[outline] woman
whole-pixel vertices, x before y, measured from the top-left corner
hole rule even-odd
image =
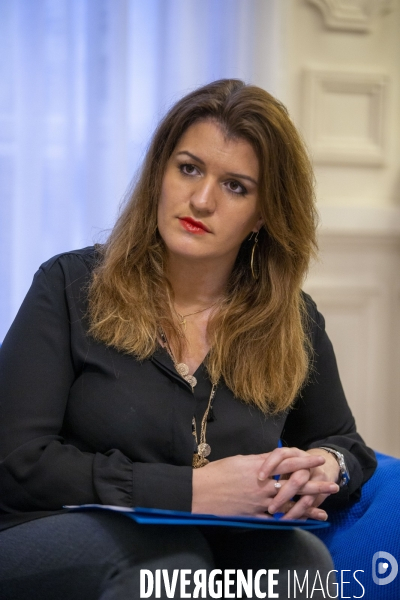
[[[219,80],[184,97],[168,113],[156,131],[137,183],[106,245],[63,254],[42,265],[1,349],[0,459],[2,546],[8,551],[0,566],[4,598],[25,597],[26,585],[57,598],[121,598],[138,596],[138,564],[153,568],[210,568],[217,566],[255,569],[262,564],[307,568],[330,569],[329,557],[316,564],[313,557],[325,549],[309,533],[293,532],[232,533],[218,529],[210,531],[141,528],[116,514],[65,513],[64,505],[91,503],[152,507],[207,513],[263,516],[283,511],[286,518],[326,519],[329,506],[341,506],[359,497],[361,485],[374,473],[375,457],[358,435],[339,380],[333,351],[324,329],[324,322],[312,300],[300,290],[316,245],[312,173],[303,145],[283,106],[263,90],[236,80]],[[68,573],[80,573],[78,589]],[[33,563],[31,543],[37,548]],[[21,548],[28,548],[22,562]]]

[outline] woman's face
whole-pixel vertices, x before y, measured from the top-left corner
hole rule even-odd
[[[167,164],[162,183],[162,189],[158,207],[158,228],[170,255],[180,256],[193,259],[208,259],[219,258],[229,261],[233,264],[241,244],[252,231],[258,231],[262,223],[259,210],[258,195],[259,163],[252,146],[244,139],[226,139],[222,129],[215,121],[207,120],[194,123],[183,134]]]

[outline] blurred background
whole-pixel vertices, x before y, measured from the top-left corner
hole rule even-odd
[[[187,92],[204,83],[224,77],[236,77],[261,86],[282,100],[305,138],[315,165],[318,205],[321,218],[320,235],[321,259],[311,270],[304,288],[312,294],[327,320],[327,328],[335,348],[345,390],[363,436],[376,449],[400,457],[400,0],[0,0],[0,342],[6,333],[39,265],[54,254],[102,241],[113,224],[125,192],[140,163],[155,125],[170,105]]]

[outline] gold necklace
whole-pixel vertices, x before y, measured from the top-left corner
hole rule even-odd
[[[213,304],[207,307],[194,312],[183,315],[182,315],[173,307],[174,311],[179,318],[180,319],[179,324],[183,329],[185,332],[186,330],[186,317],[201,313],[211,308],[216,305],[218,301],[215,301]]]
[[[163,330],[159,328],[160,337],[173,363],[176,370],[181,376],[183,379],[189,383],[193,390],[197,383],[197,378],[189,374],[189,368],[187,364],[182,362],[181,363],[177,363],[170,347],[169,343]]]
[[[197,447],[197,453],[193,454],[192,464],[193,468],[201,468],[210,462],[206,457],[210,455],[211,451],[211,447],[206,441],[206,431],[208,418],[212,405],[216,390],[216,384],[213,383],[207,407],[201,422],[200,444],[197,435],[196,421],[194,416],[192,419],[192,431]]]
[[[193,453],[192,464],[192,468],[201,468],[210,462],[206,457],[210,455],[211,451],[211,447],[206,441],[206,432],[208,419],[216,391],[216,384],[213,384],[205,413],[204,414],[201,422],[200,441],[198,440],[195,416],[192,417],[192,431],[198,451]],[[193,389],[197,383],[197,381],[195,377],[188,374],[189,372],[189,367],[184,363],[176,363],[175,359],[165,334],[161,327],[159,329],[160,336],[163,343],[174,364],[174,366],[177,371],[191,386],[193,392]]]

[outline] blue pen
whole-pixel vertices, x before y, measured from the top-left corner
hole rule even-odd
[[[284,513],[278,512],[277,512],[273,514],[273,516],[275,519],[279,519],[284,516]],[[278,481],[279,483],[280,475],[274,475],[273,478],[277,483]],[[278,444],[277,448],[282,448],[282,442],[280,438],[279,437]]]

